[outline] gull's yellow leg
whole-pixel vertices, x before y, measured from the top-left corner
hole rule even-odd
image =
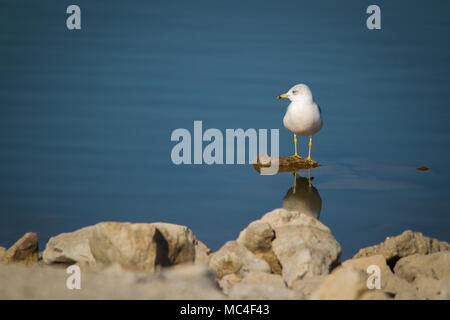
[[[294,156],[298,158],[301,158],[298,153],[297,150],[297,137],[295,133],[294,135],[294,140],[295,152]]]
[[[307,160],[311,160],[310,156],[311,154],[312,139],[312,136],[310,136],[309,147],[309,152]]]

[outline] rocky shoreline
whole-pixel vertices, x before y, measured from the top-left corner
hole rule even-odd
[[[397,236],[388,238],[381,244],[361,249],[352,259],[340,261],[341,248],[329,228],[315,218],[296,211],[276,209],[249,224],[240,234],[236,240],[229,241],[214,253],[186,226],[164,223],[131,223],[103,222],[68,233],[64,233],[51,238],[43,252],[39,252],[37,233],[27,233],[9,249],[0,247],[0,299],[282,299],[450,299],[450,243],[426,237],[420,233],[408,230]],[[74,263],[81,269],[81,289],[68,290],[66,286],[67,277],[66,268]],[[379,279],[380,288],[369,289],[373,279],[372,268],[380,270]]]

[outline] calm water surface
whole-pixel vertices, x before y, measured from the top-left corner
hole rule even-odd
[[[330,228],[343,248],[343,259],[352,256],[359,248],[380,242],[408,228],[450,242],[450,129],[450,41],[450,3],[441,1],[377,1],[382,10],[382,31],[369,31],[365,26],[367,1],[346,1],[345,5],[332,1],[305,2],[301,1],[134,1],[133,6],[122,1],[76,1],[82,11],[82,31],[68,31],[65,25],[67,1],[10,1],[0,0],[0,246],[11,246],[24,232],[33,231],[39,233],[41,250],[50,236],[107,220],[142,222],[165,221],[189,226],[199,238],[215,251],[227,240],[235,239],[244,227],[270,210],[286,205],[305,206]],[[204,129],[211,128],[280,128],[280,154],[289,156],[293,151],[292,135],[281,125],[287,103],[274,98],[299,82],[308,84],[323,111],[324,127],[313,139],[312,157],[323,165],[311,171],[313,188],[305,188],[305,179],[298,178],[298,196],[292,197],[293,175],[260,176],[250,165],[178,166],[171,163],[171,132],[178,127],[193,130],[193,120],[202,120]],[[301,154],[305,155],[308,141],[304,137],[300,141]],[[421,166],[430,167],[428,171],[415,170]]]

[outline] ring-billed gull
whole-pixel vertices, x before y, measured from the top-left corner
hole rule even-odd
[[[301,158],[297,152],[297,135],[306,136],[310,136],[309,148],[309,152],[307,160],[311,160],[311,156],[312,136],[322,128],[321,108],[313,101],[313,97],[311,91],[307,85],[303,84],[297,84],[286,93],[278,96],[277,99],[288,98],[291,102],[288,107],[285,115],[283,121],[284,126],[291,132],[294,133],[295,157]]]

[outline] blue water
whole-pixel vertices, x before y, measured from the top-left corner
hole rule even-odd
[[[382,29],[370,31],[366,27],[368,1],[268,1],[133,1],[133,5],[120,1],[0,1],[0,246],[9,246],[27,231],[38,232],[42,250],[49,237],[103,221],[170,222],[189,226],[199,238],[215,251],[228,240],[235,239],[242,229],[268,211],[282,206],[282,200],[293,184],[293,174],[284,173],[273,176],[261,176],[249,165],[174,165],[169,155],[175,143],[170,141],[171,132],[178,127],[193,131],[193,120],[202,120],[204,129],[280,128],[280,154],[289,156],[293,151],[292,135],[281,124],[288,101],[277,101],[275,97],[297,83],[308,83],[323,112],[324,127],[313,139],[312,157],[323,165],[312,170],[313,184],[323,201],[319,219],[329,227],[343,248],[342,258],[351,257],[359,248],[375,244],[408,228],[442,240],[450,241],[450,129],[450,85],[450,3],[442,1],[376,1],[381,8]],[[82,30],[70,31],[66,28],[66,7],[71,4],[80,5],[82,13]],[[300,140],[301,155],[305,156],[307,139]],[[417,171],[420,166],[430,167],[429,171]]]

